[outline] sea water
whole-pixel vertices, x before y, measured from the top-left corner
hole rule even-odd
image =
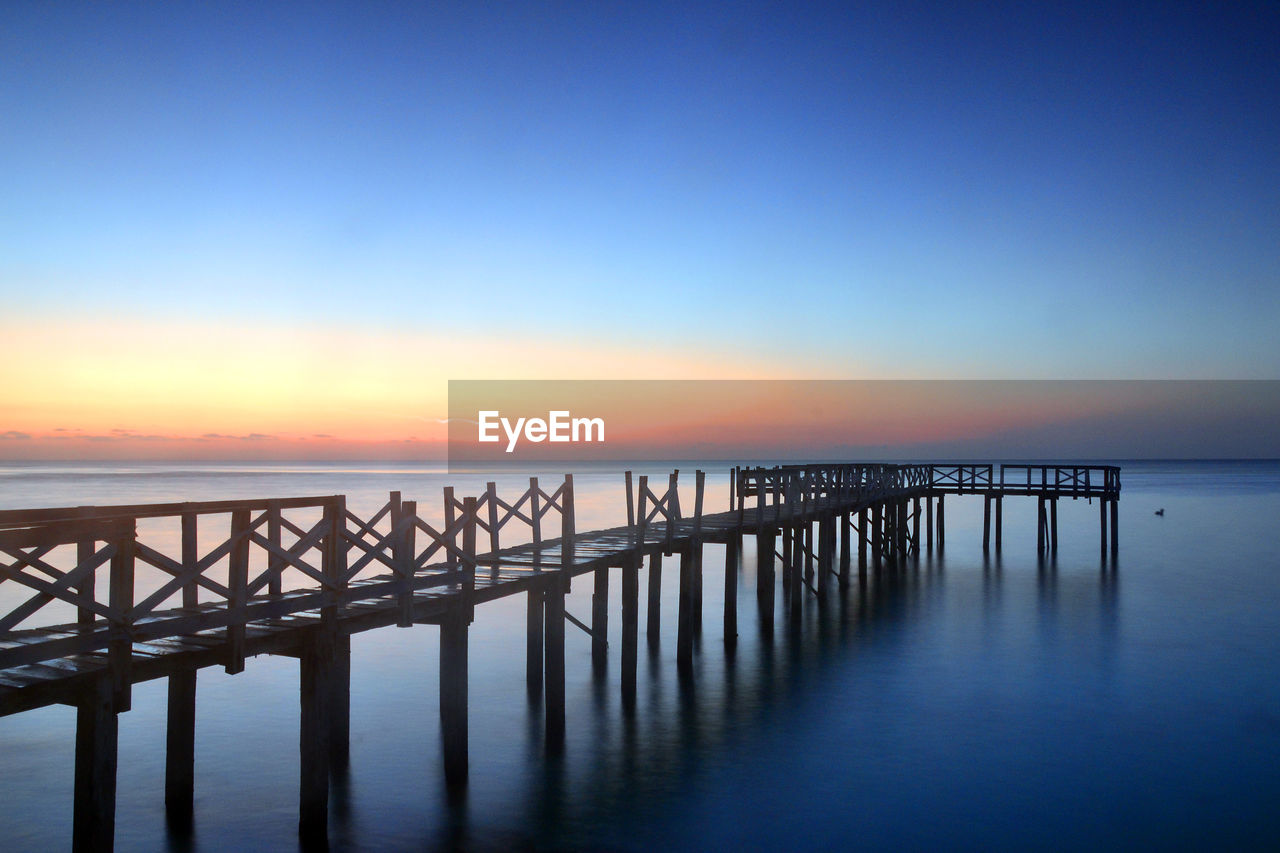
[[[567,743],[562,758],[545,756],[541,712],[525,693],[523,596],[482,605],[470,632],[470,780],[464,799],[450,799],[443,786],[438,709],[436,627],[382,628],[352,638],[351,771],[332,785],[330,836],[334,849],[631,850],[1271,848],[1280,830],[1280,572],[1275,519],[1280,516],[1280,464],[1272,462],[1123,462],[1119,556],[1114,566],[1100,556],[1097,503],[1059,502],[1060,547],[1054,560],[1037,559],[1033,499],[1005,499],[1003,555],[983,559],[980,498],[948,497],[946,552],[856,583],[821,606],[807,593],[800,622],[792,624],[780,594],[772,638],[757,631],[754,547],[746,547],[738,583],[738,642],[731,652],[723,643],[723,546],[706,546],[703,626],[691,679],[678,678],[675,663],[675,559],[664,564],[662,630],[653,648],[646,642],[642,592],[639,691],[634,715],[623,714],[619,694],[620,608],[616,575],[611,589],[608,671],[593,676],[589,637],[569,625],[566,638]],[[165,683],[136,684],[132,710],[120,716],[116,849],[287,850],[297,847],[298,753],[298,662],[262,655],[233,677],[214,667],[200,670],[197,705],[194,830],[171,836],[164,817]],[[393,488],[425,507],[438,506],[443,485],[476,495],[494,474],[451,474],[431,465],[148,464],[11,464],[0,468],[0,508],[345,494],[353,510],[375,511]],[[75,710],[57,705],[0,719],[4,796],[0,798],[0,849],[66,850],[71,840]],[[621,474],[593,468],[575,474],[579,530],[620,523],[626,515]],[[727,506],[727,466],[707,465],[709,512]],[[590,614],[590,580],[576,580],[566,609],[583,620]],[[527,474],[496,475],[503,495],[527,484]]]

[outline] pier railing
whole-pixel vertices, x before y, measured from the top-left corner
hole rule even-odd
[[[168,637],[225,629],[228,673],[244,667],[246,626],[252,622],[310,613],[323,620],[336,618],[338,608],[349,602],[393,595],[402,605],[402,624],[408,624],[414,592],[434,587],[475,588],[477,500],[469,497],[442,528],[434,527],[416,513],[416,504],[393,492],[388,503],[366,521],[348,510],[343,496],[0,512],[0,588],[22,586],[35,594],[0,614],[0,669],[107,650],[109,669],[120,674],[122,688],[127,687],[130,645]],[[74,608],[75,623],[23,628],[56,603]],[[181,526],[173,553],[174,536],[139,535],[138,519],[167,519]],[[107,566],[106,599],[98,596],[99,573]],[[139,584],[138,566],[155,569]],[[210,548],[207,537],[214,527],[222,527]]]
[[[416,594],[435,587],[467,594],[475,590],[477,566],[500,567],[518,551],[521,565],[562,569],[574,565],[577,543],[572,475],[551,491],[543,490],[536,477],[515,500],[503,499],[492,482],[480,497],[455,498],[452,488],[444,489],[444,522],[434,527],[397,493],[367,519],[348,510],[344,496],[0,511],[0,629],[0,670],[78,655],[106,652],[112,663],[127,668],[129,644],[216,631],[227,645],[226,669],[235,673],[244,667],[246,627],[256,621],[294,617],[334,620],[344,605],[381,598],[397,602],[399,625],[412,625]],[[969,464],[847,464],[736,467],[731,474],[731,514],[760,526],[768,515],[784,524],[819,513],[901,497],[972,493],[990,496],[1014,494],[1115,500],[1120,490],[1119,469],[1113,466],[1025,464],[1003,465]],[[676,542],[701,536],[704,474],[696,472],[694,513],[682,512],[677,471],[672,473],[663,492],[651,487],[648,477],[627,478],[627,536],[635,547],[658,544],[669,552]],[[169,535],[156,535],[155,520],[168,521]],[[478,554],[477,536],[487,535],[487,554]],[[518,544],[502,541],[515,527]],[[11,594],[19,586],[26,598]]]
[[[489,553],[477,560],[482,564],[495,564],[501,561],[503,555],[513,547],[520,547],[532,556],[534,565],[560,565],[563,559],[571,562],[576,538],[573,475],[565,475],[563,482],[550,494],[541,488],[538,477],[529,477],[529,488],[511,503],[499,497],[495,482],[488,482],[484,493],[476,500],[477,528],[488,535]],[[464,501],[456,499],[452,487],[445,487],[444,494],[446,524],[465,509]],[[513,521],[521,532],[515,535],[521,542],[503,544],[501,530]],[[548,538],[543,520],[550,512],[559,517],[558,535]]]
[[[1064,496],[1077,497],[1114,496],[1120,493],[1120,468],[1115,466],[1086,466],[1011,464],[1000,466],[999,488],[1005,491],[1017,490],[1028,493],[1049,492]]]
[[[626,492],[628,537],[633,547],[641,547],[648,539],[649,533],[661,524],[661,539],[664,549],[670,552],[677,538],[691,537],[696,539],[701,530],[705,489],[705,474],[702,470],[695,471],[695,493],[692,516],[686,518],[682,513],[679,492],[679,472],[677,468],[669,476],[666,490],[660,495],[650,487],[648,475],[641,475],[633,480],[632,471],[623,473]]]
[[[702,609],[703,544],[724,543],[724,641],[736,642],[739,561],[744,535],[756,538],[756,598],[762,634],[773,630],[776,565],[795,625],[801,625],[804,589],[823,599],[834,583],[849,586],[856,545],[859,578],[944,549],[947,495],[974,495],[984,499],[982,553],[1001,553],[1004,497],[1012,495],[1037,499],[1037,554],[1057,552],[1059,498],[1097,497],[1103,566],[1117,555],[1119,468],[1081,465],[1000,465],[981,463],[839,463],[732,469],[729,512],[703,514],[705,474],[695,471],[692,502],[674,470],[665,480],[625,474],[627,525],[577,533],[572,475],[549,491],[534,477],[518,495],[503,497],[491,481],[481,496],[460,498],[445,488],[441,523],[432,525],[398,492],[367,518],[351,511],[344,496],[0,511],[0,716],[63,701],[77,706],[75,849],[111,848],[119,713],[130,708],[132,683],[162,676],[170,679],[165,794],[169,817],[188,821],[192,815],[196,671],[209,665],[239,673],[250,654],[295,654],[300,664],[299,830],[306,839],[321,838],[326,826],[331,768],[345,766],[350,743],[350,635],[388,625],[437,624],[440,632],[440,721],[446,784],[457,788],[467,777],[467,632],[478,603],[526,592],[526,678],[531,696],[541,696],[547,751],[562,752],[565,741],[565,626],[572,623],[591,637],[593,667],[607,668],[610,570],[621,569],[623,706],[635,707],[637,688],[639,572],[648,557],[649,633],[658,636],[663,556],[679,555],[676,661],[683,677],[692,677]],[[593,574],[590,624],[564,608],[572,576]]]
[[[923,463],[919,464],[872,464],[790,465],[767,467],[736,467],[731,473],[731,506],[744,512],[749,498],[756,498],[758,505],[784,505],[788,503],[819,503],[877,500],[894,492],[918,490],[952,494],[1011,493],[1025,494],[1042,493],[1073,497],[1112,497],[1120,493],[1119,467],[1098,465],[1000,465],[997,477],[996,465],[985,463]]]

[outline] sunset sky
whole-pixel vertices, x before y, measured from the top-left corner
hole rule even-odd
[[[513,4],[17,3],[0,4],[0,459],[101,457],[298,458],[421,456],[444,440],[448,379],[709,378],[1280,378],[1280,7],[1273,3],[867,4]]]

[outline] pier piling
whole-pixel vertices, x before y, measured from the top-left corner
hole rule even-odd
[[[565,594],[561,577],[554,575],[545,593],[545,641],[544,646],[545,668],[545,741],[548,752],[555,754],[563,751],[565,736]]]
[[[109,851],[113,847],[118,736],[118,722],[113,696],[114,692],[110,677],[104,675],[93,678],[78,700],[77,711],[74,789],[73,850],[79,853],[94,851]]]
[[[726,542],[723,619],[725,643],[730,646],[736,644],[737,632],[737,582],[739,555],[743,543],[740,534],[731,534]]]
[[[639,565],[642,557],[637,555],[627,561],[622,568],[622,589],[621,690],[622,706],[629,710],[634,708],[637,687],[638,632]]]
[[[167,819],[173,827],[183,829],[189,828],[193,816],[195,720],[197,669],[181,669],[173,672],[168,678],[166,750],[165,801]]]
[[[446,784],[453,789],[466,784],[468,774],[468,628],[470,619],[465,607],[452,608],[443,618],[440,625],[439,696],[443,759]]]

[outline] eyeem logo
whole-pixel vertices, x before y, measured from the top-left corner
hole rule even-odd
[[[521,437],[533,443],[548,441],[553,443],[604,442],[604,420],[600,418],[572,418],[568,410],[553,410],[548,413],[548,418],[519,418],[513,423],[494,409],[478,412],[478,441],[484,443],[500,442],[499,429],[506,435],[507,441],[506,453],[512,453]]]

